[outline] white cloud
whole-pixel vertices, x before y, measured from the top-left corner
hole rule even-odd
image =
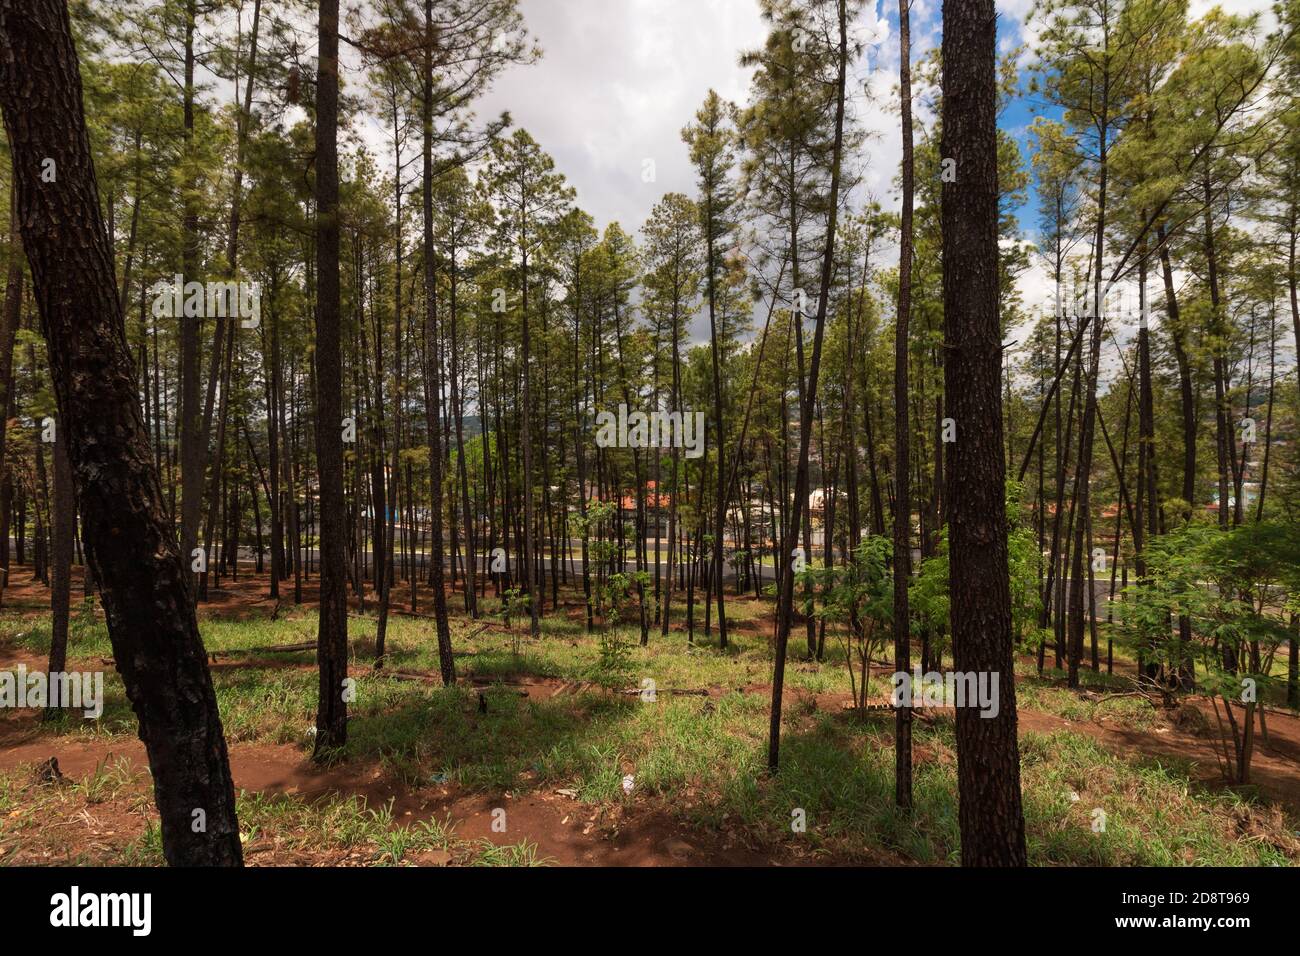
[[[694,193],[694,174],[679,132],[691,119],[711,87],[730,100],[744,99],[750,73],[737,65],[740,51],[760,45],[765,34],[756,3],[722,0],[523,0],[521,8],[529,29],[545,51],[541,62],[508,70],[478,106],[483,117],[509,109],[516,125],[527,129],[554,158],[559,169],[577,189],[579,205],[593,215],[599,227],[618,220],[629,233],[639,228],[653,205],[667,191]],[[643,161],[654,159],[656,182],[642,182]]]
[[[577,203],[593,216],[599,228],[617,220],[631,234],[640,228],[654,203],[667,191],[695,194],[695,175],[680,135],[711,87],[738,104],[747,98],[750,71],[738,65],[740,52],[761,46],[766,30],[754,0],[520,0],[525,22],[545,53],[539,63],[508,69],[477,106],[484,118],[508,109],[518,127],[526,128],[554,158],[558,169],[577,190]],[[856,27],[881,41],[858,67],[852,111],[869,136],[861,154],[851,159],[862,174],[855,205],[870,198],[895,211],[900,203],[895,184],[901,153],[898,102],[897,0],[877,0],[864,10]],[[941,0],[912,0],[913,63],[925,57],[941,40]],[[1037,30],[1029,18],[1033,0],[996,0],[1006,47],[1034,40]],[[1050,301],[1049,283],[1037,266],[1022,276],[1021,289],[1027,307],[1040,308]],[[1231,12],[1264,12],[1266,26],[1272,23],[1267,0],[1229,0],[1221,5]],[[1211,0],[1192,0],[1191,16],[1199,16],[1212,6]],[[642,182],[643,163],[653,159],[657,180]],[[915,111],[928,125],[934,119],[920,100]],[[882,250],[884,263],[897,251]]]

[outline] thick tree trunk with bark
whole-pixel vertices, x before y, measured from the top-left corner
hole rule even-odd
[[[945,393],[959,432],[950,450],[947,490],[950,544],[951,627],[956,671],[999,675],[997,715],[986,718],[976,707],[957,707],[956,729],[962,861],[964,865],[1025,865],[1026,853],[1020,782],[1012,643],[1000,381],[1002,363],[998,303],[998,198],[995,67],[996,20],[993,0],[946,0],[943,10],[943,157],[956,160],[956,180],[942,185],[945,342],[949,350],[945,364]]]
[[[136,716],[152,772],[166,860],[173,865],[240,865],[242,860],[229,765],[216,700],[196,622],[187,574],[166,514],[140,411],[108,236],[102,218],[82,106],[81,80],[66,7],[60,0],[0,0],[0,99],[12,152],[21,229],[49,354],[61,429],[65,430],[88,560],[100,585],[114,657]],[[57,180],[43,183],[40,172],[46,158],[54,161]]]
[[[315,362],[316,442],[320,506],[320,596],[318,638],[319,692],[315,755],[345,745],[347,738],[347,701],[344,696],[348,662],[346,578],[346,523],[343,476],[339,253],[340,249],[337,129],[338,113],[338,0],[321,0],[319,8],[319,67],[316,101],[316,278],[317,284]]]

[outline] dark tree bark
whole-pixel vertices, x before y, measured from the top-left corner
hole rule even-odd
[[[1206,278],[1211,304],[1210,332],[1214,337],[1212,364],[1215,393],[1215,436],[1217,483],[1217,515],[1219,528],[1225,530],[1230,526],[1228,513],[1230,440],[1228,432],[1230,415],[1228,391],[1226,358],[1224,350],[1229,330],[1226,326],[1219,275],[1217,239],[1213,219],[1213,189],[1208,170],[1208,157],[1207,153],[1207,172],[1202,184],[1204,200],[1203,216],[1204,234],[1203,240],[1206,265]]]
[[[73,482],[67,448],[67,432],[59,423],[53,454],[54,492],[52,520],[52,552],[51,590],[52,634],[47,674],[54,675],[66,670],[67,649],[70,617],[71,569],[75,530],[75,508]]]
[[[275,305],[278,272],[273,269],[266,326],[270,342],[268,357],[270,368],[266,377],[269,492],[268,497],[271,531],[271,575],[269,595],[278,601],[280,596],[279,583],[285,576],[285,521],[281,487],[283,469],[280,450],[281,432],[280,426],[283,397],[281,374],[279,324]]]
[[[945,393],[959,432],[951,447],[946,494],[949,505],[951,620],[956,671],[999,674],[999,709],[995,717],[985,717],[974,707],[958,707],[956,714],[960,827],[963,865],[1025,865],[1026,853],[1020,782],[1012,643],[1000,381],[1002,364],[998,303],[998,198],[995,67],[996,20],[993,0],[946,0],[943,9],[943,129],[942,156],[956,160],[956,181],[942,184],[942,218],[945,332]]]
[[[0,316],[0,556],[3,569],[0,573],[0,603],[2,603],[4,588],[8,585],[10,515],[13,498],[13,479],[5,462],[6,432],[13,390],[13,348],[20,320],[23,294],[23,273],[16,197],[11,195],[11,217],[10,221],[7,278],[3,312]]]
[[[903,154],[902,161],[902,197],[899,284],[895,336],[895,508],[893,526],[893,629],[896,672],[910,672],[910,625],[908,605],[911,559],[910,519],[911,513],[908,394],[908,345],[911,292],[913,201],[913,154],[910,75],[910,0],[899,0],[900,34],[900,95]],[[896,804],[905,811],[912,807],[911,708],[899,705],[895,710]]]
[[[712,566],[718,612],[719,647],[725,649],[729,645],[722,574],[725,531],[726,499],[725,466],[725,439],[715,287],[716,271],[718,259],[715,241],[717,237],[712,209],[714,196],[708,195],[705,199],[707,209],[706,220],[707,293],[710,333],[710,350],[712,369],[713,416],[716,439],[718,443],[713,527]],[[706,619],[708,607],[706,600]]]
[[[533,473],[531,366],[531,338],[529,318],[529,258],[526,243],[521,243],[521,346],[520,361],[522,380],[522,405],[519,409],[523,473],[523,538],[520,558],[529,602],[530,636],[534,639],[540,638],[539,605],[544,591],[536,560],[533,520]]]
[[[456,259],[457,252],[454,246],[451,251],[449,316],[450,320],[450,378],[451,398],[455,419],[458,477],[461,488],[461,504],[465,543],[465,578],[464,593],[467,607],[472,619],[478,619],[479,613],[476,594],[477,556],[475,546],[475,528],[471,504],[464,435],[464,404],[458,359],[460,350],[457,328],[457,315],[458,267]]]
[[[327,750],[345,745],[347,738],[347,707],[344,684],[347,677],[346,518],[344,503],[339,255],[340,251],[337,127],[338,117],[338,0],[321,0],[319,7],[319,65],[316,104],[316,274],[317,284],[315,361],[316,441],[320,505],[320,595],[318,639],[319,691],[315,753],[319,757]]]
[[[1139,287],[1141,315],[1138,350],[1139,399],[1139,441],[1138,484],[1133,531],[1136,565],[1139,576],[1145,578],[1145,545],[1156,536],[1159,505],[1157,485],[1155,425],[1147,293],[1147,260],[1145,254],[1140,265],[1140,283]]]
[[[59,419],[66,434],[88,560],[100,585],[114,657],[136,716],[152,772],[166,860],[173,865],[240,865],[242,861],[228,758],[216,701],[194,613],[189,578],[165,514],[159,478],[152,461],[140,409],[107,232],[101,214],[82,105],[81,81],[66,5],[58,0],[0,0],[0,100],[12,154],[21,229],[49,354]],[[57,180],[42,182],[42,164],[54,160]]]
[[[450,686],[456,681],[443,576],[443,504],[442,487],[443,463],[440,395],[441,391],[440,361],[438,357],[435,289],[432,196],[433,177],[432,156],[433,122],[433,53],[434,37],[432,0],[425,0],[425,41],[423,66],[422,128],[423,223],[425,248],[424,259],[424,275],[426,288],[425,333],[433,386],[427,408],[430,450],[431,514],[431,577],[439,657],[440,672],[444,685]],[[533,589],[531,529],[529,524],[526,566],[530,586],[532,634],[538,636],[537,602],[540,598],[540,588]],[[528,407],[527,350],[527,274],[525,265],[524,319],[525,411]],[[525,453],[529,452],[529,442],[525,428]],[[530,500],[529,488],[525,488],[525,504]],[[525,475],[529,473],[526,460]]]
[[[1180,414],[1183,434],[1183,470],[1182,495],[1189,508],[1195,508],[1195,498],[1198,420],[1191,365],[1176,292],[1165,226],[1162,220],[1157,224],[1156,231],[1170,334],[1179,373]]]
[[[200,317],[175,316],[179,324],[181,356],[179,410],[179,433],[181,482],[180,535],[181,551],[188,567],[197,544],[206,461],[207,442],[200,401],[201,359],[199,353]],[[184,156],[189,162],[194,136],[195,65],[194,38],[196,30],[196,0],[185,0],[185,19],[183,101]],[[195,184],[187,182],[183,191],[182,234],[182,271],[185,282],[197,280],[200,266],[199,212],[194,198],[197,192]],[[217,348],[212,356],[214,364],[218,362],[221,349]]]

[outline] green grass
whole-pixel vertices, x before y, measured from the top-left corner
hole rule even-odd
[[[812,695],[848,695],[850,683],[837,631],[827,631],[825,662],[802,661],[802,632],[797,633],[787,673],[780,774],[766,774],[770,604],[738,599],[729,603],[730,647],[721,651],[697,618],[697,644],[651,629],[649,647],[640,647],[637,623],[622,629],[631,646],[631,687],[651,678],[658,690],[655,702],[586,685],[599,648],[579,617],[548,616],[540,640],[521,639],[522,654],[512,653],[513,635],[455,616],[452,627],[459,675],[485,682],[479,688],[394,679],[393,672],[438,673],[431,620],[390,616],[385,671],[373,672],[374,618],[353,618],[349,624],[357,689],[343,761],[374,761],[381,773],[415,790],[443,784],[480,792],[569,789],[588,805],[650,804],[686,824],[773,854],[833,860],[951,864],[959,859],[955,748],[951,717],[917,722],[913,814],[900,814],[894,806],[892,713],[857,714],[816,705]],[[1034,864],[1163,865],[1294,865],[1300,861],[1296,819],[1252,793],[1203,789],[1189,766],[1134,754],[1114,755],[1085,734],[1065,731],[1022,739],[1022,781],[1030,859]],[[238,810],[246,846],[273,845],[276,852],[357,853],[365,865],[403,865],[435,850],[476,865],[534,865],[547,862],[527,840],[509,847],[460,841],[449,821],[394,822],[391,805],[370,808],[357,796],[306,803],[297,797],[240,792]],[[205,645],[220,656],[212,675],[226,733],[231,743],[292,744],[309,751],[316,693],[314,652],[225,654],[313,639],[317,624],[311,611],[290,608],[280,619],[234,622],[200,616]],[[152,810],[129,766],[103,766],[76,787],[39,788],[16,772],[0,776],[0,848],[19,846],[45,818],[134,796],[140,815]],[[1078,722],[1154,731],[1163,718],[1139,697],[1088,698],[1062,687],[1061,675],[1020,664],[1017,675],[1018,705]],[[112,655],[102,623],[84,609],[77,617],[69,667],[105,669],[106,710],[102,721],[65,720],[43,727],[42,733],[122,737],[135,735],[135,723],[117,675],[99,660]],[[38,619],[0,611],[0,643],[39,654],[48,651],[49,625]],[[161,862],[158,828],[151,823],[124,849],[121,862]],[[574,686],[554,697],[522,697],[514,680],[542,675]],[[1084,672],[1084,686],[1101,694],[1125,690],[1123,678]],[[1105,831],[1094,831],[1096,810],[1105,812]],[[633,794],[623,792],[627,773],[635,778]],[[881,699],[884,685],[877,676],[872,693]],[[791,828],[796,817],[807,821],[803,833]],[[673,693],[705,689],[709,696]]]
[[[442,860],[464,865],[545,865],[550,861],[538,855],[536,845],[525,841],[500,847],[483,840],[473,841],[458,839],[450,822],[430,819],[407,824],[394,821],[391,802],[372,809],[363,798],[333,796],[309,802],[293,795],[272,795],[239,791],[237,801],[241,841],[250,860],[260,848],[273,850],[272,863],[283,855],[300,862],[304,853],[334,863],[341,854],[356,865],[388,866],[411,865],[426,851],[443,851]],[[0,866],[13,864],[20,849],[43,851],[44,857],[19,861],[88,865],[155,866],[163,864],[161,832],[147,791],[138,785],[147,782],[147,773],[131,771],[123,760],[110,767],[100,767],[84,783],[55,786],[35,784],[30,775],[14,771],[0,773]],[[70,845],[49,824],[62,818],[77,820],[80,814],[103,814],[105,806],[117,801],[112,826],[122,826],[122,816],[142,817],[142,832],[115,849],[93,852]]]

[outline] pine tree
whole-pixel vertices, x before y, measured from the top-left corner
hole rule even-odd
[[[29,261],[78,503],[83,514],[83,543],[101,589],[115,662],[135,711],[153,775],[165,857],[171,865],[241,865],[242,858],[229,763],[216,700],[193,608],[193,592],[164,512],[161,489],[141,419],[107,230],[103,221],[82,105],[82,85],[66,6],[58,0],[0,2],[0,100],[12,156],[23,246]],[[42,182],[42,167],[52,161],[56,182]]]

